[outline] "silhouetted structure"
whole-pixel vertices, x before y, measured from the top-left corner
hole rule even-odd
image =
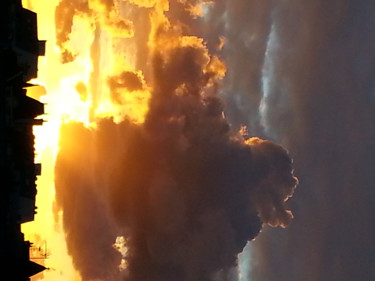
[[[26,87],[31,85],[26,82],[37,76],[37,68],[38,56],[44,55],[45,41],[39,41],[37,37],[37,22],[36,14],[23,8],[20,0],[2,0],[0,6],[0,131],[0,170],[2,181],[0,193],[0,268],[1,280],[18,281],[29,280],[29,277],[45,269],[44,267],[29,260],[29,254],[30,242],[24,240],[24,236],[20,229],[22,223],[34,220],[36,188],[36,177],[41,173],[41,165],[34,163],[34,136],[32,130],[33,125],[42,125],[43,120],[34,118],[44,113],[44,105],[38,101],[26,96]]]

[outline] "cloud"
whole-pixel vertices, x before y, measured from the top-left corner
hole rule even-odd
[[[112,247],[116,236],[124,235],[128,250],[126,258],[128,268],[125,273],[130,280],[176,280],[211,279],[213,274],[236,266],[237,258],[248,240],[253,239],[259,232],[263,223],[286,225],[282,202],[290,193],[281,188],[285,186],[287,190],[293,190],[296,182],[291,173],[290,160],[285,150],[269,142],[252,145],[231,139],[228,130],[216,129],[214,134],[200,135],[201,130],[214,126],[222,126],[221,121],[211,120],[220,117],[211,114],[206,105],[201,105],[201,119],[210,119],[190,123],[176,120],[162,121],[164,130],[151,130],[126,123],[115,124],[110,120],[100,121],[97,130],[88,130],[78,123],[63,126],[61,147],[56,166],[57,203],[64,211],[64,228],[67,234],[67,244],[75,265],[85,278],[104,278],[118,274],[116,265],[120,264],[120,257]],[[271,208],[277,215],[267,213]]]
[[[108,84],[111,91],[115,93],[118,88],[123,88],[129,91],[132,91],[141,90],[145,88],[145,83],[143,78],[141,74],[129,71],[125,71],[120,74],[116,76],[113,76],[108,78]]]
[[[115,37],[129,38],[133,36],[133,23],[130,21],[119,16],[118,10],[113,1],[95,0],[86,1],[76,0],[61,0],[56,7],[55,12],[56,45],[60,48],[62,63],[68,63],[74,61],[78,54],[76,54],[70,44],[70,38],[75,17],[84,17],[94,25],[99,24]]]
[[[61,52],[61,59],[63,63],[70,62],[74,60],[76,55],[72,53],[68,45],[70,33],[72,32],[73,20],[75,15],[89,15],[91,12],[88,6],[88,1],[65,0],[61,0],[59,4],[56,6],[55,13],[55,19],[56,41],[56,45],[60,48]]]
[[[370,241],[375,232],[373,198],[374,173],[370,171],[375,159],[372,147],[375,139],[374,121],[373,80],[374,68],[370,66],[374,59],[373,26],[370,22],[373,16],[374,4],[370,1],[357,2],[353,1],[306,1],[303,6],[299,1],[270,2],[267,13],[274,27],[275,39],[269,55],[272,79],[268,80],[269,91],[265,103],[268,109],[264,117],[272,138],[288,147],[294,159],[294,165],[301,182],[294,199],[289,203],[295,216],[292,225],[283,231],[266,228],[252,245],[253,264],[249,266],[251,280],[289,281],[300,280],[325,280],[329,278],[336,280],[374,280],[374,246]],[[251,91],[236,91],[235,87],[227,89],[233,89],[229,98],[238,101],[255,99],[257,94]],[[249,129],[254,135],[265,133],[260,126],[256,124]],[[268,36],[257,39],[254,44],[265,45]],[[243,111],[258,111],[256,107],[247,103]],[[263,73],[259,68],[255,74],[259,83]],[[250,80],[236,75],[241,85]],[[233,63],[227,62],[228,73],[232,71]],[[268,56],[259,52],[259,62]],[[259,7],[252,12],[261,14],[263,10]],[[262,28],[267,29],[271,25],[265,22]],[[272,37],[271,29],[265,33]],[[252,119],[255,124],[260,120]],[[245,42],[248,37],[240,39]]]
[[[260,0],[252,1],[215,1],[214,5],[208,7],[205,17],[202,19],[202,23],[199,27],[202,31],[202,37],[207,41],[211,52],[218,53],[225,61],[228,72],[221,86],[220,93],[227,103],[226,114],[234,127],[238,128],[242,125],[247,125],[250,131],[264,137],[266,136],[258,121],[259,117],[258,110],[262,97],[261,79],[262,75],[261,71],[264,63],[264,57],[267,47],[267,39],[272,23],[272,9],[275,4],[273,1],[264,1]],[[221,38],[225,38],[225,44],[222,49],[218,48],[223,39]]]
[[[117,120],[96,118],[96,128],[86,128],[80,123],[66,123],[61,127],[60,149],[56,162],[56,212],[62,210],[68,250],[72,256],[74,264],[85,280],[152,280],[156,281],[229,280],[235,275],[238,255],[249,241],[256,237],[264,224],[286,227],[292,218],[291,212],[286,209],[284,202],[293,194],[297,181],[293,174],[292,162],[286,150],[279,145],[257,138],[244,139],[242,135],[233,130],[224,113],[225,103],[216,95],[227,68],[217,54],[210,54],[208,42],[191,34],[197,26],[189,30],[177,21],[169,21],[165,13],[155,9],[152,13],[148,12],[150,19],[147,56],[144,67],[147,71],[147,76],[140,71],[125,70],[108,78],[108,83],[113,100],[120,104],[128,104],[127,97],[143,90],[151,93],[145,119],[136,124],[130,119]],[[123,236],[127,250],[124,258],[114,249],[113,244],[118,236]],[[112,7],[112,2],[97,2],[89,8],[105,12]],[[117,268],[121,261],[125,261],[126,269],[122,272]]]
[[[213,91],[224,70],[216,56],[210,56],[202,40],[191,36],[184,36],[168,26],[162,26],[156,44],[164,44],[164,49],[155,49],[153,64],[154,69],[153,88],[148,112],[144,123],[136,125],[126,120],[118,124],[109,119],[98,121],[97,129],[87,129],[79,124],[67,124],[61,130],[60,154],[57,159],[56,174],[57,204],[64,212],[64,226],[67,233],[68,248],[78,269],[88,278],[101,278],[105,279],[118,273],[115,264],[120,261],[118,255],[111,245],[117,236],[124,236],[127,248],[126,260],[127,268],[122,274],[129,280],[213,280],[213,275],[230,271],[237,263],[237,256],[249,240],[253,239],[260,231],[263,223],[284,226],[289,223],[290,213],[284,209],[283,201],[292,194],[297,182],[292,173],[291,161],[286,150],[268,141],[253,139],[246,141],[238,134],[230,131],[230,127],[223,114],[223,104]],[[141,77],[130,71],[108,80],[113,89],[122,88],[137,89],[143,86]],[[100,254],[90,258],[96,251]]]
[[[280,145],[277,145],[269,141],[262,140],[258,138],[250,138],[247,142],[252,148],[254,160],[258,163],[257,165],[258,169],[264,173],[262,179],[258,184],[252,195],[255,204],[261,218],[271,226],[280,226],[285,227],[290,224],[293,217],[290,211],[284,209],[284,203],[288,198],[292,196],[298,181],[295,177],[291,177],[290,175],[293,170],[292,166],[292,162],[287,153]]]

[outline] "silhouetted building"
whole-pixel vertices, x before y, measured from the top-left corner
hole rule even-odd
[[[0,273],[5,280],[14,281],[29,280],[29,277],[45,269],[43,266],[30,261],[29,254],[30,242],[24,240],[24,236],[20,229],[22,223],[34,220],[35,210],[36,178],[41,172],[41,164],[34,164],[34,137],[32,129],[34,125],[41,125],[44,120],[36,118],[44,113],[44,105],[38,101],[26,96],[26,87],[31,85],[26,82],[37,76],[37,70],[38,56],[44,55],[45,41],[38,41],[36,14],[23,8],[20,0],[2,0],[0,6],[0,138],[0,170],[2,181],[0,192]]]

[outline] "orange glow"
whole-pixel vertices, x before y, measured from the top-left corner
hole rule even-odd
[[[48,269],[43,274],[43,280],[81,280],[80,275],[74,268],[66,247],[64,234],[62,230],[61,215],[56,221],[53,211],[55,193],[54,184],[54,162],[58,150],[59,128],[62,122],[72,120],[78,120],[88,125],[88,112],[90,105],[90,100],[82,101],[73,86],[79,81],[87,82],[91,68],[89,54],[84,53],[73,65],[61,65],[59,57],[59,52],[55,45],[54,11],[57,1],[43,0],[34,0],[32,1],[23,1],[23,6],[36,12],[38,17],[38,28],[39,38],[47,40],[46,51],[46,57],[39,57],[38,74],[38,79],[30,82],[46,87],[44,89],[40,87],[31,88],[27,91],[30,96],[37,97],[45,104],[45,115],[43,119],[47,121],[43,126],[34,127],[36,162],[42,163],[42,175],[37,178],[37,187],[38,191],[36,200],[37,210],[35,221],[22,225],[22,230],[25,234],[25,238],[33,242],[35,246],[44,248],[46,242],[47,254],[48,258],[44,260],[38,259],[34,261],[43,263]],[[90,39],[84,36],[83,41],[89,47],[87,43]],[[88,34],[82,31],[84,35]]]
[[[169,0],[129,0],[126,5],[133,5],[129,10],[129,20],[124,18],[117,6],[124,2],[115,1],[114,6],[108,6],[110,1],[90,0],[85,11],[78,13],[74,16],[69,38],[66,42],[56,40],[55,20],[55,10],[61,0],[23,0],[23,6],[37,13],[39,40],[46,40],[46,55],[39,58],[38,78],[31,82],[45,87],[33,87],[28,90],[28,95],[38,99],[45,104],[44,126],[34,127],[35,140],[36,162],[42,163],[42,175],[37,178],[37,214],[34,221],[23,225],[22,230],[25,234],[25,238],[35,243],[36,248],[47,243],[48,258],[43,261],[44,266],[52,269],[44,272],[44,280],[81,280],[79,273],[75,270],[66,246],[62,223],[62,213],[54,214],[55,195],[54,180],[54,166],[58,148],[60,127],[64,122],[75,121],[81,122],[88,127],[95,127],[96,118],[111,117],[117,122],[128,119],[137,124],[143,123],[148,110],[148,103],[151,97],[152,75],[148,73],[143,73],[140,69],[147,72],[147,66],[150,62],[148,57],[157,51],[162,53],[179,46],[191,46],[201,49],[200,62],[206,72],[215,73],[214,77],[219,78],[223,77],[226,71],[225,66],[217,57],[210,58],[202,39],[192,36],[183,36],[179,26],[171,26],[164,13],[169,10]],[[139,8],[150,21],[147,29],[140,23],[137,31],[132,21],[139,15],[130,15],[133,8]],[[122,84],[121,76],[124,72],[130,73],[139,85],[134,88]],[[72,52],[73,61],[63,64],[61,60],[61,54],[66,49]],[[196,5],[188,7],[192,15],[198,16],[202,15],[202,6]],[[117,89],[112,89],[108,81],[113,77],[120,79],[113,85]],[[140,48],[136,36],[143,36],[143,49]],[[73,8],[68,8],[63,13],[70,13]],[[147,56],[141,64],[138,60]],[[206,6],[212,2],[201,2]],[[65,27],[60,24],[58,31]]]
[[[119,55],[112,51],[113,40],[119,37],[132,37],[132,31],[126,21],[120,21],[118,15],[113,10],[105,17],[102,12],[106,9],[100,1],[89,1],[92,8],[100,15],[98,20],[103,26],[100,43],[102,60],[100,67],[101,74],[97,83],[99,95],[94,108],[92,93],[90,91],[90,76],[93,70],[92,59],[90,51],[94,37],[94,19],[84,15],[74,17],[69,46],[76,56],[73,62],[61,64],[60,50],[56,43],[55,20],[55,9],[60,0],[23,0],[23,6],[37,13],[38,23],[38,37],[42,40],[47,40],[45,57],[39,57],[38,78],[31,82],[45,87],[33,87],[28,90],[28,95],[38,99],[45,104],[45,114],[42,118],[46,121],[43,126],[34,127],[36,162],[42,163],[42,175],[38,177],[37,182],[38,193],[36,198],[37,212],[34,221],[22,225],[22,230],[27,240],[34,242],[34,246],[43,248],[46,242],[48,259],[42,260],[38,259],[34,261],[42,263],[48,268],[43,274],[43,280],[81,280],[79,273],[75,270],[70,256],[67,251],[61,218],[63,213],[54,214],[55,191],[54,186],[54,165],[58,150],[59,132],[61,124],[72,120],[81,122],[88,126],[95,126],[95,117],[114,117],[114,121],[120,121],[126,117],[138,123],[143,121],[148,108],[147,105],[150,93],[147,87],[134,93],[129,93],[121,89],[121,94],[123,101],[121,105],[115,104],[111,101],[109,90],[107,83],[107,77],[118,73],[120,69],[134,71],[134,62],[118,59]],[[32,253],[31,258],[41,254]],[[117,61],[113,61],[116,55]]]

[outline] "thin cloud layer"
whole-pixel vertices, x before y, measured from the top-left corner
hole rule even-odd
[[[225,100],[229,107],[226,113],[234,126],[247,125],[252,134],[269,137],[287,146],[292,153],[301,184],[291,205],[295,215],[294,223],[286,230],[266,229],[252,245],[252,263],[245,267],[253,281],[346,280],[373,280],[375,276],[375,248],[371,237],[375,235],[374,214],[374,149],[375,139],[374,82],[374,69],[375,47],[373,18],[375,9],[373,1],[303,1],[283,1],[216,1],[210,13],[210,28],[207,37],[212,36],[212,30],[225,33],[226,41],[222,53],[227,63],[228,75],[223,84]]]

